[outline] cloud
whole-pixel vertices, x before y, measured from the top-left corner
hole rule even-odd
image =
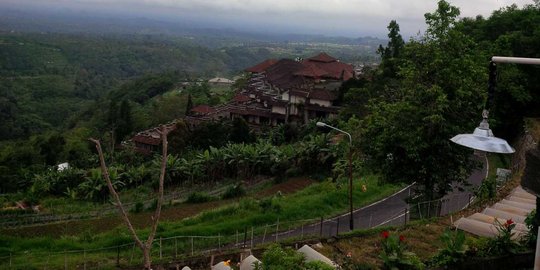
[[[160,16],[190,18],[214,22],[218,25],[225,26],[242,26],[269,30],[274,29],[316,32],[329,35],[333,33],[337,34],[358,35],[373,34],[379,36],[385,36],[388,22],[394,19],[398,21],[405,36],[414,34],[425,29],[423,14],[436,10],[437,0],[293,0],[147,0],[20,0],[16,2],[23,2],[43,5],[60,6],[67,8],[98,11],[114,11],[140,15],[144,14],[156,17]],[[487,17],[493,11],[516,2],[520,6],[531,4],[533,0],[449,0],[451,4],[459,7],[463,16],[473,17],[479,14]]]

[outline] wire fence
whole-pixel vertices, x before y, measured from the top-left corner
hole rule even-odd
[[[118,208],[115,206],[109,206],[94,210],[80,211],[76,213],[66,213],[60,214],[52,212],[46,213],[35,213],[31,210],[7,212],[0,212],[0,228],[12,228],[36,225],[37,224],[45,224],[81,220],[96,218],[100,218],[110,216],[114,216],[118,214]],[[191,192],[188,190],[180,190],[180,191],[164,195],[164,204],[173,204],[174,201],[185,200]],[[145,209],[154,205],[156,198],[142,200],[123,203],[124,207],[129,210],[135,209],[139,203]],[[207,194],[214,197],[222,191],[212,191]],[[197,188],[203,188],[203,186]]]
[[[437,200],[406,204],[403,199],[409,197],[414,187],[410,186],[399,193],[403,196],[390,197],[380,202],[354,211],[353,218],[348,214],[330,218],[324,218],[282,221],[278,219],[271,224],[240,228],[227,234],[159,237],[153,242],[152,257],[154,263],[167,264],[176,261],[183,261],[203,255],[218,254],[222,252],[240,249],[251,249],[263,244],[286,241],[301,241],[333,237],[348,231],[352,220],[354,229],[406,224],[411,220],[415,220],[448,215],[466,208],[474,198],[471,193],[460,193],[449,195]],[[139,265],[143,264],[142,253],[135,243],[126,244],[94,249],[54,251],[42,251],[4,254],[0,255],[0,269],[113,269]]]

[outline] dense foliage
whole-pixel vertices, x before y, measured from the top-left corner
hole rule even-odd
[[[444,1],[439,1],[437,11],[425,14],[427,29],[423,35],[404,43],[399,33],[399,25],[393,20],[389,26],[389,44],[378,49],[382,59],[380,68],[371,73],[371,81],[360,88],[352,88],[345,95],[345,102],[355,105],[349,112],[362,119],[362,128],[358,132],[362,141],[361,148],[372,168],[384,175],[387,181],[417,182],[423,185],[426,197],[431,198],[445,194],[451,187],[450,183],[463,181],[476,164],[470,161],[471,152],[450,142],[449,138],[457,134],[471,132],[481,119],[480,113],[484,105],[487,92],[487,67],[491,55],[538,57],[539,52],[532,48],[538,48],[540,40],[537,29],[540,24],[530,23],[540,19],[539,6],[529,6],[519,9],[514,6],[497,11],[488,19],[479,18],[458,20],[459,9]],[[540,76],[538,68],[505,66],[500,65],[499,85],[492,116],[494,127],[507,128],[519,122],[525,113],[535,113],[536,102],[532,98],[532,92],[538,92],[538,83],[532,85]],[[510,135],[501,131],[500,136]],[[518,24],[513,21],[514,16]]]

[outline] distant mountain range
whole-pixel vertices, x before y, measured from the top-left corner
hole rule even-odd
[[[132,18],[110,15],[99,15],[83,13],[71,13],[64,11],[52,11],[24,10],[2,7],[0,11],[0,32],[34,32],[92,34],[122,34],[159,35],[182,37],[196,41],[207,39],[199,37],[212,37],[213,42],[203,42],[203,46],[215,47],[228,46],[232,43],[244,44],[263,43],[326,43],[344,45],[358,45],[377,46],[381,44],[386,44],[386,40],[373,37],[350,38],[346,37],[334,37],[321,35],[258,33],[242,31],[230,28],[218,29],[190,21],[183,21],[179,19],[175,21],[158,20],[141,17]]]

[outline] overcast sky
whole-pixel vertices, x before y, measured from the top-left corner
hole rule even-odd
[[[83,12],[87,14],[102,13],[167,20],[190,21],[205,23],[205,26],[226,27],[252,31],[307,34],[320,34],[334,36],[342,35],[352,37],[369,36],[385,37],[387,33],[386,27],[391,19],[396,19],[400,25],[402,33],[406,38],[419,32],[425,30],[424,13],[435,11],[437,0],[0,0],[5,5],[11,5],[18,8],[38,8],[44,10],[50,10],[76,12]],[[450,3],[460,8],[462,16],[473,17],[479,14],[487,17],[495,10],[515,3],[520,7],[526,4],[532,4],[534,0],[449,0]]]

